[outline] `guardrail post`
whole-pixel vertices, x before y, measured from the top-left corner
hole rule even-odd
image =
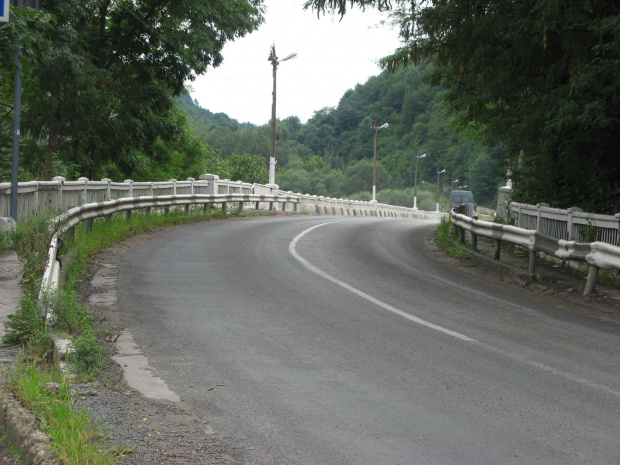
[[[126,220],[130,220],[131,219],[132,211],[133,210],[126,210],[125,213],[125,218]]]
[[[590,263],[589,271],[586,284],[583,295],[586,296],[593,292],[595,288],[598,279],[599,267]]]
[[[496,240],[495,243],[494,260],[499,261],[500,259],[501,246],[502,242],[501,240]]]
[[[86,220],[86,231],[89,235],[92,231],[93,227],[94,219],[91,218]]]
[[[619,245],[620,247],[620,213],[618,213],[613,216],[618,220],[618,227],[617,240],[616,245]]]
[[[474,251],[478,251],[477,244],[478,240],[477,239],[477,234],[471,231],[470,232],[471,244]]]
[[[465,229],[461,227],[458,228],[459,238],[459,242],[463,244],[465,241]]]
[[[536,266],[537,252],[533,251],[529,251],[529,270],[530,274],[534,274],[536,270]]]

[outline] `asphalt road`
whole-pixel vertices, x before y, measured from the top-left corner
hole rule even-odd
[[[413,220],[330,217],[283,217],[195,224],[167,230],[133,248],[123,257],[119,279],[119,305],[135,321],[129,329],[160,377],[204,419],[207,428],[221,439],[234,457],[247,464],[620,464],[620,328],[536,302],[516,290],[493,287],[438,262],[424,249],[424,238],[434,226]]]

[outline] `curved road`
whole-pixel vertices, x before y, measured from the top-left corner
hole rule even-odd
[[[340,217],[283,217],[195,224],[167,230],[129,250],[122,260],[119,284],[119,305],[133,320],[130,332],[169,387],[190,404],[242,464],[620,464],[620,327],[574,315],[526,298],[518,290],[508,291],[477,281],[432,259],[424,247],[424,238],[435,226],[414,220]]]

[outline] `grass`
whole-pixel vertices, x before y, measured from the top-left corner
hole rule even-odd
[[[7,383],[19,400],[31,411],[37,416],[41,430],[51,439],[51,446],[62,464],[90,464],[97,465],[112,464],[116,462],[113,452],[102,446],[101,441],[106,437],[101,427],[92,419],[87,411],[75,408],[66,379],[57,369],[46,369],[40,366],[37,361],[29,361],[22,355],[18,360],[16,369],[9,373]]]
[[[7,327],[10,331],[2,340],[5,345],[21,344],[25,353],[7,376],[7,384],[19,400],[39,418],[41,428],[52,440],[53,447],[62,463],[71,464],[115,464],[115,457],[127,453],[129,449],[105,443],[105,434],[86,412],[75,408],[67,382],[51,360],[52,341],[47,326],[39,315],[37,305],[42,276],[52,235],[45,217],[36,217],[19,223],[16,228],[0,236],[0,252],[10,248],[15,250],[23,265],[23,281],[26,285],[24,296],[15,315],[10,315]],[[91,233],[83,223],[76,226],[74,238],[67,241],[62,250],[62,259],[66,276],[65,282],[58,291],[41,297],[54,312],[56,322],[55,327],[71,338],[74,352],[69,359],[80,381],[92,380],[106,360],[107,355],[102,340],[115,340],[115,331],[96,319],[78,296],[78,287],[88,268],[89,258],[99,251],[131,236],[155,229],[192,222],[227,218],[227,214],[219,209],[209,207],[192,209],[188,213],[181,208],[171,208],[168,213],[138,211],[127,221],[124,214],[116,214],[110,219],[96,219]]]
[[[474,255],[466,250],[464,245],[459,244],[458,241],[451,231],[452,227],[450,220],[443,218],[436,231],[436,239],[439,244],[446,252],[449,255],[464,261],[474,260]]]

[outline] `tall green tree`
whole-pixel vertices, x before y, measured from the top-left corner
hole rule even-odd
[[[225,43],[256,29],[263,19],[262,0],[233,0],[222,2],[195,0],[176,2],[165,0],[41,0],[41,9],[54,15],[57,27],[45,34],[45,42],[40,45],[40,61],[24,84],[24,101],[29,103],[23,119],[25,131],[32,141],[31,151],[35,154],[44,179],[50,179],[56,161],[81,167],[83,174],[95,174],[99,166],[114,163],[121,172],[130,175],[139,168],[141,156],[156,159],[162,153],[160,144],[174,141],[185,130],[174,115],[172,98],[183,93],[185,83],[206,70],[208,65],[217,66],[222,60],[222,49]]]
[[[616,212],[620,210],[620,165],[618,158],[620,127],[620,39],[620,4],[615,0],[529,0],[517,1],[491,0],[444,0],[431,2],[402,0],[309,0],[306,5],[319,11],[332,10],[344,15],[349,6],[392,8],[394,20],[399,26],[403,46],[381,61],[389,70],[430,60],[434,66],[430,82],[449,88],[446,101],[458,113],[461,127],[477,128],[492,145],[504,144],[514,178],[515,198],[549,203],[563,207],[578,205],[591,211]]]

